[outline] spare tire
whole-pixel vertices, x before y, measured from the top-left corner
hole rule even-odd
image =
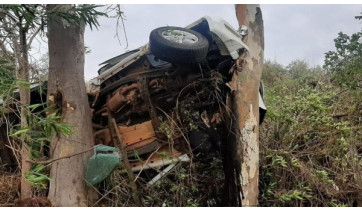
[[[177,27],[171,27],[161,27],[153,30],[150,35],[150,51],[157,57],[165,61],[173,63],[198,63],[203,61],[206,57],[208,50],[209,44],[207,39],[201,34],[195,31],[188,29]]]

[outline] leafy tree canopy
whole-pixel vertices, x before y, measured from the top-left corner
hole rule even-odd
[[[338,38],[334,39],[336,51],[330,51],[325,54],[325,64],[324,66],[331,75],[333,80],[337,82],[340,86],[346,86],[353,89],[361,88],[362,78],[362,31],[350,35],[350,36],[341,32],[338,33]],[[360,19],[360,16],[356,16],[356,19]]]

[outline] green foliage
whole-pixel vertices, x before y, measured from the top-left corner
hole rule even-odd
[[[160,128],[159,126],[159,131],[163,133],[167,136],[168,139],[172,139],[172,138],[175,134],[174,124],[173,122],[169,123],[169,121],[162,121],[161,119]]]
[[[287,162],[285,160],[282,156],[276,155],[272,158],[272,166],[278,165],[284,168],[288,168]]]
[[[44,14],[45,10],[43,5],[37,4],[2,4],[4,5],[0,5],[0,8],[3,13],[3,15],[6,15],[10,17],[14,22],[14,19],[18,19],[19,22],[24,24],[26,30],[39,26],[39,25],[44,27],[45,23],[45,19]]]
[[[69,125],[61,122],[62,117],[55,114],[55,112],[51,113],[48,111],[51,111],[50,108],[42,109],[38,110],[38,108],[44,107],[44,104],[29,105],[27,109],[31,112],[26,115],[27,124],[27,128],[21,128],[21,124],[15,125],[11,128],[10,135],[14,138],[20,140],[21,135],[25,137],[25,143],[29,148],[30,154],[33,159],[40,159],[43,154],[43,146],[48,145],[51,140],[52,136],[61,136],[59,135],[71,136],[73,133]],[[47,117],[44,115],[48,113]]]
[[[361,87],[362,79],[362,32],[358,32],[351,35],[344,34],[343,32],[338,32],[338,38],[334,39],[336,51],[330,51],[325,54],[325,67],[331,75],[333,80],[337,82],[341,86],[345,86],[354,89]]]
[[[335,200],[331,200],[333,201],[327,202],[327,206],[332,207],[348,207],[348,205],[340,203],[339,203]]]
[[[48,175],[46,170],[50,165],[50,164],[48,165],[36,165],[32,167],[30,172],[24,174],[25,176],[26,181],[32,185],[34,187],[40,189],[45,189],[47,188],[47,184],[51,179]]]
[[[1,55],[0,58],[0,91],[8,90],[10,84],[11,85],[14,81],[15,80],[13,75],[14,69],[12,65],[7,61],[6,60],[1,58]]]
[[[156,155],[160,158],[167,159],[172,159],[172,155],[171,157],[168,153],[167,155],[167,152],[161,152]]]
[[[67,6],[69,5],[58,5],[50,11],[49,10],[48,14],[55,14],[61,17],[70,24],[76,24],[80,25],[81,23],[82,22],[86,24],[92,29],[94,26],[97,30],[99,25],[98,20],[99,16],[104,16],[108,17],[107,13],[101,12],[98,11],[99,7],[102,7],[102,5],[86,4],[83,5],[81,5],[70,7]]]
[[[307,64],[295,60],[285,70],[281,65],[270,62],[265,63],[264,74],[269,78],[264,80],[266,90],[265,99],[268,110],[265,122],[262,126],[260,138],[261,146],[260,165],[260,205],[265,206],[338,206],[351,205],[357,197],[359,192],[358,187],[361,178],[359,174],[362,166],[362,159],[359,148],[362,141],[362,135],[358,132],[362,130],[361,116],[362,118],[361,91],[348,89],[341,90],[341,88],[331,83],[329,77],[319,68],[309,68]]]
[[[286,68],[288,70],[288,74],[294,79],[301,79],[303,75],[304,78],[309,72],[309,69],[308,65],[305,61],[299,60],[294,60],[296,61],[292,61]]]
[[[322,182],[332,184],[333,182],[333,180],[330,180],[328,176],[328,172],[327,172],[324,170],[316,170],[315,172],[318,178],[320,178],[320,179]]]
[[[53,136],[58,136],[62,135],[69,136],[73,135],[73,133],[70,126],[62,122],[61,121],[62,117],[57,115],[54,111],[49,108],[45,108],[45,103],[41,104],[36,104],[28,106],[27,109],[30,112],[26,114],[27,127],[22,129],[21,124],[10,126],[10,136],[16,140],[23,141],[30,154],[30,159],[35,161],[48,159],[44,156],[49,154],[48,149]],[[49,179],[49,171],[48,167],[52,164],[46,165],[33,165],[30,170],[30,171],[24,174],[25,178],[34,188],[39,189],[46,189]],[[53,111],[52,113],[49,111]]]
[[[12,91],[17,87],[15,86],[16,82],[15,79],[13,75],[13,66],[7,61],[1,58],[1,55],[0,58],[0,112],[1,112],[3,104],[1,103],[6,102],[7,102],[7,99],[12,95]]]
[[[16,81],[16,86],[19,88],[26,89],[24,90],[28,90],[30,89],[30,85],[31,83],[27,81],[21,80],[16,80],[15,83]]]
[[[98,20],[99,16],[104,16],[108,17],[107,13],[98,11],[103,5],[88,4],[74,5],[71,6],[67,5],[58,5],[50,11],[46,11],[46,5],[40,4],[5,4],[0,6],[0,8],[3,12],[3,14],[16,19],[20,22],[24,21],[25,25],[28,29],[31,27],[35,28],[39,27],[44,33],[46,24],[48,14],[54,14],[59,16],[65,21],[69,24],[79,24],[82,22],[90,26],[91,30],[94,27],[98,29],[99,25]]]
[[[40,104],[28,106],[19,104],[18,97],[14,98],[19,92],[14,92],[16,88],[30,89],[30,82],[26,81],[15,80],[14,74],[15,69],[8,61],[4,61],[2,57],[5,55],[12,60],[13,64],[17,61],[18,70],[28,72],[28,64],[24,65],[23,61],[28,61],[24,57],[29,52],[11,52],[17,48],[11,48],[6,44],[15,42],[30,47],[34,37],[39,33],[46,31],[47,22],[50,14],[60,16],[65,25],[84,23],[92,28],[99,26],[98,20],[99,16],[107,16],[107,12],[102,12],[98,11],[102,5],[62,5],[56,6],[51,12],[47,11],[45,4],[4,4],[0,6],[0,41],[1,49],[7,52],[0,52],[0,114],[3,116],[4,108],[13,110],[20,113],[17,108],[22,108],[25,113],[26,120],[21,120],[21,124],[11,125],[18,122],[18,120],[11,120],[11,123],[7,123],[11,129],[10,134],[17,144],[25,145],[29,152],[32,160],[38,160],[45,159],[49,154],[49,144],[53,136],[63,135],[68,136],[72,135],[71,127],[66,124],[61,122],[62,118],[48,108],[44,110],[45,104]],[[25,173],[26,180],[31,183],[34,187],[44,189],[49,178],[46,172],[48,172],[45,165],[32,166],[30,173]],[[120,9],[115,17],[121,17]],[[26,38],[25,44],[21,40],[21,38]],[[3,124],[4,119],[0,119],[0,124]],[[43,92],[41,85],[39,92]],[[22,49],[21,45],[18,49]],[[19,54],[20,56],[15,59]],[[19,114],[16,115],[20,118]]]
[[[193,131],[198,129],[198,126],[193,123],[190,122],[189,125],[190,131]]]
[[[273,86],[283,80],[284,80],[287,71],[281,64],[267,60],[268,61],[264,61],[264,64],[262,78],[263,82],[268,85]]]
[[[294,200],[299,201],[297,200],[301,201],[305,199],[311,199],[312,197],[312,196],[307,194],[306,192],[297,190],[294,190],[288,193],[284,194],[283,194],[279,197],[279,201],[282,201],[280,202],[285,203],[290,202]]]

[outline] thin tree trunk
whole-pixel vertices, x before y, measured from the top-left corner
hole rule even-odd
[[[92,133],[91,112],[88,104],[84,79],[84,24],[79,25],[73,24],[69,26],[64,26],[59,16],[53,15],[48,15],[48,26],[49,66],[48,93],[48,103],[58,107],[63,117],[62,121],[73,127],[74,136],[66,137],[63,136],[52,139],[51,146],[52,157],[55,158],[66,156],[91,148],[94,144]],[[93,202],[95,197],[93,188],[88,187],[84,179],[84,176],[87,162],[92,153],[91,152],[78,155],[57,161],[52,164],[51,173],[51,179],[48,197],[54,206],[85,206],[89,205]],[[57,5],[47,5],[48,12]]]
[[[18,79],[25,82],[29,82],[29,71],[28,50],[27,46],[26,37],[27,29],[20,27],[19,31],[20,43],[20,50],[21,54],[19,62],[20,66],[18,75]],[[28,198],[32,196],[32,190],[31,186],[25,179],[24,173],[30,172],[31,164],[26,161],[29,159],[29,153],[28,148],[26,144],[26,139],[23,135],[22,139],[21,162],[21,171],[22,175],[21,182],[21,198]],[[19,87],[20,100],[21,106],[21,127],[25,129],[28,125],[26,119],[27,111],[27,107],[30,103],[30,89],[26,89]]]
[[[259,5],[236,5],[236,15],[240,26],[245,24],[248,28],[248,33],[247,37],[244,41],[248,46],[250,50],[244,57],[240,58],[239,62],[245,64],[240,72],[234,71],[233,80],[237,88],[233,93],[233,106],[236,117],[236,125],[235,130],[236,136],[235,143],[236,141],[235,166],[237,187],[240,188],[235,189],[238,193],[236,194],[239,200],[238,204],[244,206],[257,206],[258,200],[259,152],[259,101],[258,96],[260,80],[263,67],[264,51],[264,40],[263,23],[261,10]]]

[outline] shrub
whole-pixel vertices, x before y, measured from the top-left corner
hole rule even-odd
[[[304,69],[297,70],[300,75],[291,74],[282,70],[273,72],[286,74],[277,77],[283,79],[276,83],[265,83],[266,91],[265,100],[268,107],[266,121],[262,126],[260,138],[261,145],[260,166],[260,206],[342,206],[347,205],[351,206],[360,193],[362,159],[361,152],[362,137],[359,133],[362,129],[360,118],[362,114],[361,105],[361,92],[352,90],[344,90],[330,83],[328,77],[303,65]],[[266,71],[271,69],[266,62]],[[279,66],[273,63],[273,67]]]

